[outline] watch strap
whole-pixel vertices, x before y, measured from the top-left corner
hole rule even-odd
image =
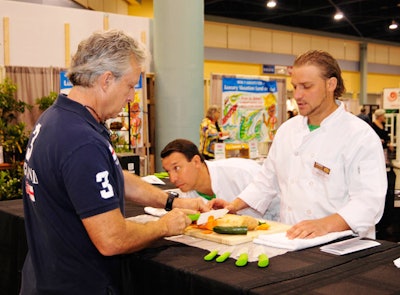
[[[168,195],[165,207],[166,212],[167,211],[171,211],[173,206],[173,202],[175,198],[179,197],[179,194],[175,192],[170,191],[166,193],[168,194]]]

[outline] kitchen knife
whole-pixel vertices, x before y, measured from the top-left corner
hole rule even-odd
[[[197,225],[199,225],[207,223],[209,217],[212,216],[216,219],[220,218],[227,214],[230,211],[227,209],[216,209],[218,210],[213,210],[203,213],[201,213],[197,221]]]

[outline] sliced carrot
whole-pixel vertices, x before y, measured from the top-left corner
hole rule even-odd
[[[204,234],[209,234],[213,233],[213,230],[210,230],[206,229],[201,232]]]
[[[199,225],[198,226],[199,229],[204,229],[211,230],[211,232],[216,224],[214,217],[215,216],[209,216],[207,222],[205,224]]]
[[[268,230],[270,226],[270,225],[266,223],[263,223],[259,225],[254,229],[257,230]]]

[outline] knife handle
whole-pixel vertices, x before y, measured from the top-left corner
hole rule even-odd
[[[208,254],[204,256],[204,260],[209,261],[213,260],[218,253],[218,250],[214,250],[208,253]]]
[[[224,262],[228,257],[229,259],[229,257],[231,253],[230,252],[226,252],[224,253],[218,257],[217,256],[216,262],[220,262],[218,263]]]
[[[193,223],[193,221],[197,221],[200,215],[200,213],[195,213],[197,214],[188,214],[188,216],[191,220]]]
[[[265,254],[260,254],[258,257],[258,267],[263,268],[263,267],[267,267],[269,264],[269,259],[267,255]]]
[[[248,261],[248,254],[246,253],[241,253],[235,264],[237,266],[241,267],[246,265]]]

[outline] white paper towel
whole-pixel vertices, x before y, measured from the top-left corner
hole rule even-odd
[[[267,235],[261,235],[257,238],[252,241],[255,243],[260,244],[272,247],[290,250],[291,251],[299,250],[319,245],[335,240],[342,237],[349,236],[353,235],[353,233],[350,229],[346,231],[329,233],[325,235],[309,239],[298,239],[300,238],[292,239],[288,239],[286,236],[286,232]]]

